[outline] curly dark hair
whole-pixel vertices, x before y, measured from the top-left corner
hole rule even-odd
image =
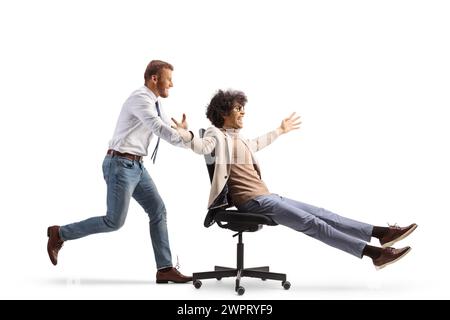
[[[234,107],[235,102],[241,104],[239,105],[245,106],[247,99],[246,95],[241,91],[234,90],[230,90],[222,91],[224,90],[219,90],[213,97],[207,107],[206,114],[207,117],[216,128],[222,128],[224,121],[223,116],[228,116],[231,112]]]

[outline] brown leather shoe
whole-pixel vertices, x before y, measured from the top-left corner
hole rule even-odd
[[[59,233],[60,226],[52,226],[48,227],[47,234],[48,238],[49,237],[47,245],[47,249],[49,257],[53,265],[57,265],[58,253],[61,248],[62,248],[63,244],[64,241],[60,238]]]
[[[392,246],[395,243],[403,239],[409,235],[417,228],[417,224],[413,223],[413,224],[403,228],[396,225],[392,226],[389,226],[389,230],[386,235],[379,239],[380,243],[382,246],[384,248]]]
[[[373,258],[373,263],[375,266],[377,270],[382,268],[399,260],[407,254],[411,249],[412,248],[408,246],[400,249],[396,249],[391,247],[385,248],[382,249],[381,254],[378,258],[374,259]]]
[[[176,283],[185,283],[193,280],[191,276],[185,276],[178,271],[177,269],[172,267],[169,271],[163,272],[159,270],[157,271],[156,278],[156,283],[167,283],[170,281]]]

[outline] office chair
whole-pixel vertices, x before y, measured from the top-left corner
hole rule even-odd
[[[244,268],[244,253],[243,232],[254,232],[260,230],[263,225],[277,225],[277,223],[270,218],[271,214],[259,214],[221,208],[208,210],[204,223],[205,227],[209,227],[216,222],[219,227],[238,232],[232,236],[238,236],[237,251],[237,264],[236,268],[217,266],[214,267],[214,271],[202,272],[193,273],[193,284],[198,290],[202,285],[201,279],[215,279],[220,280],[225,277],[236,277],[235,284],[235,290],[238,295],[243,295],[246,289],[240,283],[242,277],[249,277],[258,278],[264,280],[268,279],[281,281],[283,288],[287,290],[290,288],[290,282],[286,280],[286,274],[269,272],[269,266]],[[212,181],[214,173],[214,168],[215,164],[213,160],[213,154],[205,155],[205,159],[210,179]],[[203,137],[205,130],[200,128],[200,137]]]

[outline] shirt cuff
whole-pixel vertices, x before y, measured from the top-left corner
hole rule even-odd
[[[193,137],[194,136],[192,132],[181,128],[178,128],[177,131],[180,136],[184,142],[188,142],[192,141]]]

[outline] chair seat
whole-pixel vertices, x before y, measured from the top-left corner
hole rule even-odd
[[[252,232],[257,231],[261,229],[263,225],[269,225],[273,226],[278,224],[271,218],[271,213],[265,214],[243,212],[236,210],[217,209],[209,212],[207,216],[211,220],[207,223],[205,222],[205,227],[208,223],[208,226],[212,225],[214,221],[222,228],[224,228],[239,232]]]
[[[253,224],[274,225],[278,225],[271,217],[271,213],[265,214],[243,212],[236,210],[219,210],[215,213],[214,220],[222,222],[234,222],[248,224]]]

